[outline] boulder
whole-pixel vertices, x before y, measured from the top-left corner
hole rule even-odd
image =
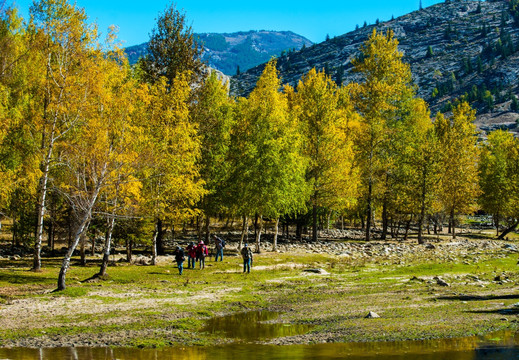
[[[373,318],[380,318],[380,316],[376,313],[371,311],[368,313],[369,314],[364,317],[368,319]]]

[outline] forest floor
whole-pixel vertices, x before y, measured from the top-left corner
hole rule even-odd
[[[30,272],[31,257],[0,259],[0,347],[124,346],[139,347],[155,347],[177,345],[209,345],[229,343],[237,340],[226,333],[203,329],[209,320],[220,316],[264,310],[275,311],[279,316],[268,322],[284,326],[304,326],[300,333],[281,332],[260,339],[263,344],[300,344],[330,342],[390,341],[453,338],[488,334],[502,330],[515,332],[519,327],[519,278],[517,266],[519,244],[515,240],[501,241],[493,239],[493,233],[462,234],[455,240],[447,236],[430,238],[424,246],[412,238],[404,242],[390,241],[375,241],[368,243],[358,240],[328,239],[315,244],[281,244],[279,252],[271,252],[267,243],[255,257],[251,274],[244,274],[235,243],[227,242],[225,259],[219,263],[208,257],[205,270],[185,269],[183,276],[179,275],[171,256],[161,257],[158,266],[131,265],[117,260],[108,269],[109,276],[103,280],[85,281],[97,272],[100,260],[98,256],[89,258],[87,266],[79,266],[76,258],[67,276],[67,290],[54,293],[61,259],[57,257],[43,258],[43,272]],[[379,318],[365,318],[371,312],[378,314]]]

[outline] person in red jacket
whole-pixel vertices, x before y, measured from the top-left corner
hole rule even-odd
[[[196,251],[197,247],[194,242],[192,242],[187,246],[186,251],[188,255],[188,269],[194,269],[195,267],[196,255]]]
[[[200,264],[200,269],[204,269],[205,267],[205,257],[209,255],[208,250],[206,246],[203,241],[200,241],[196,248],[196,257]]]

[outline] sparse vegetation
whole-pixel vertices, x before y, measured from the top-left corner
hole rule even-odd
[[[505,249],[502,244],[484,239],[490,235],[474,231],[472,240],[459,238],[461,246],[449,244],[444,236],[428,238],[436,248],[431,250],[408,243],[377,243],[347,242],[350,256],[333,254],[335,241],[313,247],[328,251],[317,253],[305,245],[285,253],[264,253],[256,257],[252,274],[242,275],[240,260],[228,252],[223,262],[209,262],[205,270],[186,270],[184,276],[178,276],[170,260],[153,267],[129,265],[121,263],[110,268],[111,279],[92,282],[83,282],[92,272],[95,260],[90,258],[88,267],[72,267],[69,277],[75,281],[66,291],[58,294],[50,293],[58,268],[59,258],[44,259],[44,271],[36,274],[29,272],[30,258],[17,261],[0,260],[0,294],[2,315],[0,335],[0,346],[42,344],[58,346],[70,343],[143,347],[160,347],[174,345],[211,345],[232,341],[219,335],[200,332],[206,320],[216,315],[265,309],[281,312],[280,322],[315,325],[310,332],[291,339],[291,343],[321,342],[324,337],[338,341],[386,341],[459,337],[474,334],[482,335],[499,330],[516,330],[517,323],[501,320],[516,315],[514,304],[519,300],[514,290],[519,279],[516,273],[516,255],[513,248]],[[302,272],[306,268],[322,268],[330,274],[320,275]],[[362,318],[370,311],[376,312],[382,317],[373,322]],[[436,283],[435,276],[444,280],[451,286],[443,287]],[[272,343],[283,344],[285,339],[271,339]],[[61,308],[65,296],[69,305]],[[406,249],[403,256],[397,248]]]

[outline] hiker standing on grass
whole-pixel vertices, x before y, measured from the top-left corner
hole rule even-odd
[[[203,241],[200,241],[196,248],[196,258],[200,263],[200,269],[204,269],[205,267],[205,257],[208,256],[208,250],[206,246]]]
[[[253,255],[252,250],[247,246],[249,245],[245,244],[241,251],[241,253],[243,260],[244,268],[243,272],[246,273],[244,272],[250,273],[250,269],[253,261]]]
[[[188,269],[193,269],[195,268],[196,254],[196,248],[197,248],[194,243],[195,242],[190,242],[186,249],[188,254]]]
[[[177,246],[175,253],[175,260],[177,263],[177,264],[179,271],[179,275],[182,275],[183,271],[183,262],[185,261],[184,250],[179,246]]]
[[[225,241],[222,239],[213,234],[213,237],[215,242],[215,246],[216,254],[215,261],[218,261],[218,257],[220,257],[220,261],[223,261],[223,250],[225,246]]]

